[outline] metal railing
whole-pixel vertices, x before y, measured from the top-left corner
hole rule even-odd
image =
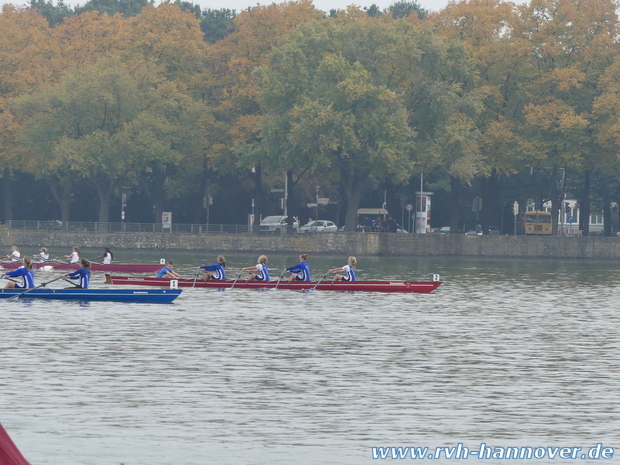
[[[182,223],[167,225],[160,223],[148,223],[114,222],[103,223],[99,222],[78,222],[74,221],[64,222],[57,220],[48,221],[26,220],[11,220],[6,222],[5,226],[10,229],[21,230],[58,231],[103,233],[118,232],[129,232],[197,234],[249,234],[249,230],[248,225],[228,224],[184,224]]]

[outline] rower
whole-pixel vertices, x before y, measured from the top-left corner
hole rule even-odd
[[[249,267],[243,268],[244,271],[250,272],[249,280],[263,281],[267,282],[270,281],[269,273],[267,265],[268,259],[266,255],[261,255],[258,259],[257,265]]]
[[[91,265],[89,260],[82,258],[80,261],[80,268],[73,272],[65,275],[66,278],[73,279],[79,279],[79,284],[72,288],[67,289],[88,289],[90,276],[90,267]]]
[[[348,264],[342,267],[329,270],[330,273],[336,274],[332,280],[333,282],[340,281],[356,281],[356,273],[355,271],[357,262],[356,257],[350,256],[348,259]],[[342,275],[337,273],[345,273]]]
[[[11,249],[11,254],[5,256],[10,260],[11,264],[12,263],[21,261],[21,255],[19,250],[17,246],[12,246]]]
[[[104,251],[102,256],[96,258],[96,260],[100,260],[102,264],[107,265],[111,264],[113,259],[113,255],[109,247],[104,247]]]
[[[311,281],[310,273],[310,269],[306,261],[309,254],[301,254],[299,258],[300,258],[300,263],[292,267],[289,267],[284,270],[291,273],[291,276],[289,277],[289,281]]]
[[[67,259],[68,259],[68,263],[72,264],[76,264],[80,262],[80,256],[79,258],[80,251],[79,247],[75,246],[72,249],[72,254],[63,256]]]
[[[36,263],[44,263],[48,261],[49,261],[49,253],[47,248],[43,247],[42,247],[39,254],[34,255],[33,258],[37,260]]]
[[[177,279],[181,278],[181,276],[173,270],[173,265],[172,261],[169,261],[165,267],[160,270],[156,276],[158,278],[173,279]]]
[[[10,281],[6,284],[5,288],[10,289],[30,289],[34,288],[34,273],[32,269],[32,259],[27,256],[24,259],[24,266],[18,268],[14,270],[6,272],[2,277],[12,277],[21,278],[21,282]]]
[[[216,264],[206,266],[202,266],[199,268],[206,271],[204,278],[205,281],[212,279],[215,280],[226,280],[226,274],[225,270],[226,264],[225,257],[222,255],[218,255]]]

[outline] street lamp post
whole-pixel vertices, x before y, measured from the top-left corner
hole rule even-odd
[[[318,214],[319,198],[319,194],[320,186],[316,186],[316,216],[315,221],[318,221]]]

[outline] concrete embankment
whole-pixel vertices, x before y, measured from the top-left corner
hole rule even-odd
[[[235,252],[248,253],[295,253],[299,252],[369,256],[456,256],[483,257],[516,257],[570,259],[620,259],[620,237],[589,237],[569,236],[565,237],[509,236],[424,235],[379,233],[325,233],[314,235],[275,236],[271,235],[215,234],[128,233],[19,231],[3,228],[0,232],[0,242],[2,246],[70,248],[75,245],[86,248],[94,248],[172,250],[197,250],[218,253]]]

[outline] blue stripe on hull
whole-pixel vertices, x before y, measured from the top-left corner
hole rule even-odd
[[[0,298],[10,298],[19,295],[19,299],[34,298],[38,298],[58,300],[102,301],[137,302],[160,303],[170,303],[179,296],[182,290],[175,290],[171,289],[165,290],[120,289],[122,290],[110,289],[37,289],[24,293],[24,289],[0,289]]]

